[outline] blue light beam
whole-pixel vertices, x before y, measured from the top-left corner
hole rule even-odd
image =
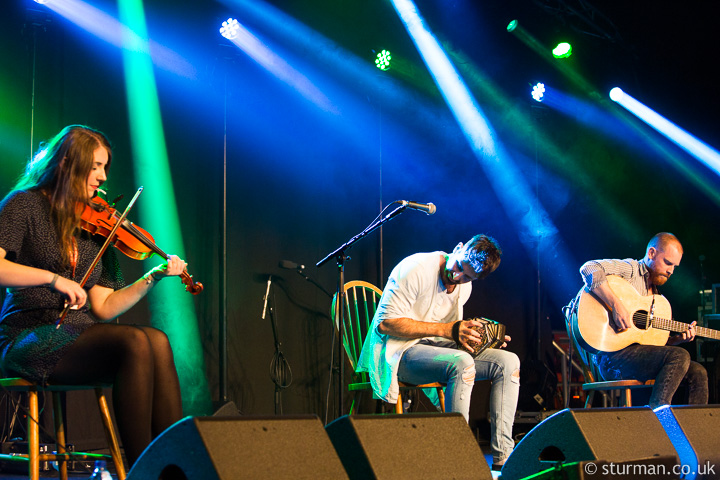
[[[341,115],[338,109],[323,92],[319,89],[305,76],[290,65],[282,58],[274,52],[246,28],[241,24],[233,24],[236,34],[230,41],[262,67],[281,81],[294,88],[298,93],[324,111],[336,115]]]
[[[196,79],[196,68],[177,53],[162,45],[152,40],[144,41],[140,36],[118,20],[107,13],[79,0],[54,0],[43,5],[67,19],[79,27],[100,39],[118,48],[131,49],[141,48],[151,55],[154,64],[162,69],[190,79]]]
[[[620,88],[616,87],[610,91],[610,98],[639,118],[678,146],[692,156],[700,161],[713,170],[716,174],[720,175],[720,153],[716,150],[673,123],[637,100],[624,92]]]
[[[607,108],[607,102],[600,104],[603,108],[595,104],[564,93],[546,85],[543,100],[543,104],[569,117],[642,154],[647,154],[649,148],[665,159],[691,182],[697,188],[709,197],[715,204],[720,205],[720,193],[714,185],[699,171],[701,164],[690,161],[678,152],[671,151],[670,145],[665,142],[661,141],[661,137],[653,134],[631,115],[617,109],[613,109],[612,114]],[[620,89],[612,90],[612,97],[620,99],[623,94]],[[626,226],[633,222],[625,222]],[[621,214],[618,210],[615,215]]]
[[[548,290],[554,301],[561,305],[568,300],[566,282],[576,276],[575,263],[567,251],[556,227],[545,209],[526,181],[523,174],[496,138],[496,134],[483,115],[482,110],[437,40],[427,27],[415,4],[410,0],[391,0],[391,1],[464,134],[473,152],[488,178],[509,219],[513,222],[520,240],[530,258],[542,255],[541,269],[546,280],[553,287]]]
[[[444,122],[434,106],[418,101],[416,92],[409,90],[391,76],[379,75],[376,66],[366,58],[361,58],[332,40],[311,28],[274,6],[261,0],[250,2],[242,0],[219,0],[247,23],[254,22],[256,34],[259,30],[267,37],[271,36],[274,42],[282,45],[304,60],[310,59],[325,69],[326,74],[331,74],[345,88],[358,85],[369,90],[370,95],[386,108],[421,121],[426,125],[432,125],[438,122]],[[359,145],[367,145],[367,136],[357,136],[358,131],[356,126],[342,122],[334,122],[338,128],[349,125]],[[348,97],[355,96],[358,91],[354,90]],[[332,70],[327,70],[327,66],[332,66]],[[363,95],[362,102],[367,103]],[[435,130],[442,130],[441,125]]]

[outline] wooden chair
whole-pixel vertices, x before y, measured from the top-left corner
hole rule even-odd
[[[580,347],[573,332],[571,318],[566,318],[566,327],[568,335],[574,349],[581,361],[585,381],[582,386],[583,390],[587,392],[585,408],[591,408],[595,394],[599,391],[606,395],[606,392],[619,392],[619,406],[624,407],[632,407],[632,398],[631,393],[633,389],[648,388],[652,388],[655,382],[654,380],[650,380],[643,382],[636,380],[620,380],[608,381],[600,380],[602,377],[590,354],[584,349]],[[614,406],[612,405],[607,405],[606,396],[602,406]]]
[[[350,415],[354,411],[357,393],[364,390],[373,391],[366,372],[355,372],[364,340],[371,325],[382,291],[377,287],[367,282],[361,281],[352,281],[345,284],[345,306],[343,343],[348,360],[352,368],[353,376],[352,381],[349,385],[349,390],[354,393],[353,399],[350,410]],[[443,385],[437,382],[419,385],[412,385],[399,382],[401,392],[413,389],[435,388],[438,394],[442,412],[445,412]],[[396,413],[403,413],[403,401],[400,393],[395,409]],[[331,314],[334,320],[337,306],[337,293],[333,298]]]
[[[52,461],[58,463],[59,478],[63,480],[68,479],[67,461],[105,458],[108,456],[95,454],[67,452],[66,447],[65,428],[61,404],[61,393],[73,390],[95,390],[99,408],[110,452],[116,471],[119,480],[125,480],[126,472],[122,459],[118,440],[103,390],[107,385],[86,385],[82,386],[66,385],[54,385],[42,386],[36,383],[20,378],[0,378],[0,388],[6,391],[12,391],[26,393],[28,397],[27,422],[28,448],[29,454],[0,455],[0,460],[21,461],[28,462],[29,479],[34,480],[40,479],[40,461]],[[39,405],[38,392],[51,392],[56,444],[56,453],[40,453],[39,422]]]

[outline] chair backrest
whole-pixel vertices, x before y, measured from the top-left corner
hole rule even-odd
[[[580,358],[586,383],[592,383],[601,380],[601,376],[590,354],[580,346],[572,329],[572,320],[574,315],[578,315],[576,309],[569,309],[565,317],[566,328],[569,339],[572,343],[573,348],[579,358]]]
[[[382,291],[377,287],[367,282],[361,281],[353,281],[345,284],[345,314],[343,315],[344,329],[343,345],[352,368],[355,372],[364,340],[372,322]],[[336,294],[333,298],[331,310],[331,315],[337,326],[336,311],[338,302]]]

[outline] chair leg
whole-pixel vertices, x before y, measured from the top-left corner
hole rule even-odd
[[[395,406],[395,413],[398,414],[402,414],[404,413],[403,408],[403,403],[402,396],[400,392],[398,392],[398,396],[396,405]]]
[[[61,396],[61,392],[52,392],[53,404],[53,412],[55,432],[56,442],[56,450],[57,454],[61,454],[66,453],[66,440],[63,414],[62,409]],[[57,458],[59,475],[61,480],[67,480],[68,476],[68,472],[66,459],[63,457]]]
[[[595,392],[594,390],[591,390],[587,395],[586,397],[585,408],[591,408]]]
[[[630,389],[626,389],[622,391],[620,399],[620,406],[625,407],[632,407],[631,391]]]
[[[359,396],[360,392],[357,391],[353,392],[353,393],[351,405],[348,414],[351,415],[354,413],[355,406],[357,401],[357,397]]]
[[[39,415],[38,394],[37,390],[28,390],[29,409],[29,413],[27,421],[29,460],[29,476],[31,480],[39,480]]]
[[[445,401],[445,396],[444,391],[442,387],[437,387],[437,392],[441,409],[441,412],[444,413],[446,412]]]
[[[118,480],[125,480],[126,476],[126,473],[121,454],[118,439],[113,424],[106,398],[103,392],[102,388],[95,388],[96,395],[101,416],[108,444],[110,448],[110,452],[116,469]]]

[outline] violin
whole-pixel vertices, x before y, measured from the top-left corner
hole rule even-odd
[[[156,245],[152,236],[145,230],[135,225],[127,220],[123,220],[119,228],[117,228],[111,242],[116,248],[129,257],[138,260],[146,259],[154,253],[167,260],[168,255]],[[97,196],[90,200],[89,204],[78,204],[78,208],[83,207],[80,223],[81,228],[93,234],[97,234],[107,238],[116,226],[121,217],[113,206],[103,199]],[[180,276],[187,291],[194,295],[199,294],[203,289],[202,283],[194,281],[185,268]]]

